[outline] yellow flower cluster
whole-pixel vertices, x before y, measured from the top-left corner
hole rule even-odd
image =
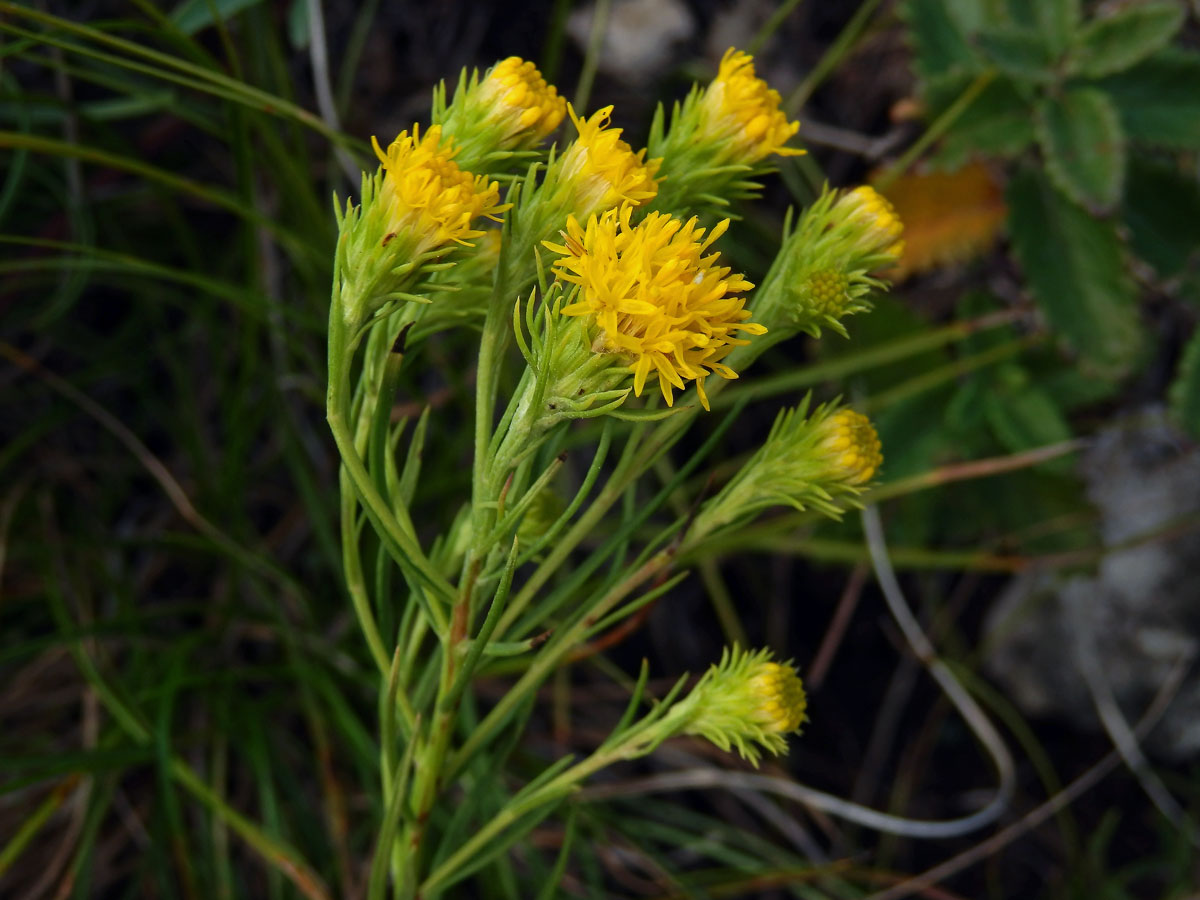
[[[852,190],[840,198],[834,208],[834,213],[839,213],[846,219],[862,225],[865,241],[870,244],[869,250],[891,255],[898,259],[903,252],[904,244],[902,239],[903,225],[892,204],[872,187],[864,185]]]
[[[798,730],[805,720],[807,703],[806,696],[801,680],[793,667],[763,660],[756,666],[749,679],[750,692],[757,699],[758,703],[753,715],[768,732],[783,734]]]
[[[723,56],[717,76],[705,91],[700,108],[703,133],[708,140],[728,142],[733,149],[732,159],[751,165],[774,153],[785,156],[802,154],[804,151],[783,146],[799,130],[799,122],[789,122],[785,113],[779,109],[781,95],[756,76],[752,57],[746,53],[729,48]]]
[[[557,128],[566,114],[566,102],[552,85],[548,85],[534,64],[513,56],[498,62],[491,70],[480,86],[482,102],[489,108],[490,118],[504,125],[502,144],[524,133],[532,143],[540,142]]]
[[[630,225],[631,206],[590,217],[585,228],[571,216],[561,245],[546,241],[545,246],[562,256],[554,264],[561,279],[580,287],[575,301],[562,309],[563,316],[590,316],[600,328],[596,349],[627,356],[634,378],[634,391],[639,397],[649,376],[655,374],[668,407],[673,403],[672,388],[684,390],[686,380],[695,380],[701,404],[709,408],[702,382],[712,371],[727,379],[737,378],[736,372],[720,362],[736,345],[749,343],[735,334],[763,334],[766,328],[746,321],[751,314],[738,294],[754,287],[740,275],[716,264],[720,253],[705,255],[714,241],[727,229],[728,220],[722,221],[706,235],[694,217],[685,223],[664,213],[650,213],[639,225]]]
[[[402,132],[384,152],[375,138],[371,140],[384,170],[384,178],[377,201],[384,206],[387,231],[384,241],[403,236],[414,241],[412,255],[416,256],[449,243],[465,244],[484,233],[472,228],[473,221],[482,215],[499,221],[498,215],[509,207],[501,203],[498,183],[461,169],[453,160],[454,153],[449,140],[443,144],[441,126],[431,126],[422,138],[415,124],[412,133]]]
[[[869,481],[882,462],[881,443],[876,431],[867,417],[851,409],[844,408],[829,416],[820,426],[823,432],[820,447],[841,476],[850,484],[863,484]]]
[[[661,159],[644,160],[645,150],[634,152],[628,143],[620,139],[621,129],[607,127],[613,107],[604,107],[587,119],[580,119],[569,103],[567,109],[578,131],[578,137],[566,150],[562,159],[562,178],[574,186],[577,210],[584,216],[605,211],[621,204],[640,205],[654,198],[658,190],[655,178]]]

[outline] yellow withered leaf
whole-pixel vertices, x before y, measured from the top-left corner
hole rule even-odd
[[[971,163],[952,173],[934,172],[901,176],[882,192],[893,205],[904,227],[904,249],[897,267],[884,274],[895,281],[948,264],[966,261],[986,251],[994,242],[1007,214],[1002,188],[987,167],[979,163]]]

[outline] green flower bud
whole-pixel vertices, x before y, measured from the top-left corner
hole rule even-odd
[[[745,759],[757,766],[762,748],[778,756],[787,752],[786,734],[798,733],[806,717],[807,700],[801,679],[790,663],[772,662],[770,651],[765,649],[753,652],[744,651],[736,646],[725,650],[719,663],[708,670],[688,696],[668,714],[668,721],[681,722],[680,733],[702,736],[724,750],[735,749]]]
[[[503,169],[506,161],[528,155],[520,152],[536,147],[557,129],[566,113],[566,102],[552,85],[548,84],[534,64],[513,56],[497,62],[481,81],[476,70],[469,79],[463,70],[451,104],[446,104],[444,83],[434,90],[433,121],[454,137],[460,148],[461,158],[468,167],[484,172]]]
[[[871,310],[870,293],[887,285],[872,273],[895,266],[903,247],[901,224],[889,202],[870,187],[863,186],[847,192],[825,191],[802,215],[786,239],[756,299],[760,317],[773,334],[773,342],[800,332],[819,338],[825,326],[844,336],[848,335],[842,321],[849,316]]]
[[[798,408],[781,412],[764,444],[717,496],[704,503],[688,535],[688,546],[695,546],[717,530],[771,507],[790,506],[800,511],[812,508],[837,519],[874,475],[882,461],[879,437],[866,417],[850,409],[837,409],[832,405],[820,407],[807,419],[808,397]]]

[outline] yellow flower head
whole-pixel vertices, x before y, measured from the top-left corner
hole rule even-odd
[[[839,199],[834,208],[833,213],[860,225],[863,231],[863,242],[867,250],[891,255],[898,259],[903,251],[903,224],[897,215],[892,204],[872,187],[864,185],[851,190]]]
[[[737,378],[735,371],[720,362],[734,347],[749,342],[736,334],[765,334],[765,327],[745,321],[751,316],[738,294],[754,287],[740,275],[716,264],[720,253],[705,254],[729,224],[723,220],[706,235],[694,217],[685,223],[664,213],[652,212],[637,226],[630,225],[631,206],[589,218],[585,229],[571,216],[561,245],[548,242],[544,245],[563,256],[554,263],[560,279],[580,286],[576,300],[561,310],[565,316],[590,316],[600,328],[595,348],[627,357],[634,376],[634,393],[640,395],[649,376],[655,374],[667,406],[673,405],[673,388],[684,390],[686,380],[695,380],[701,404],[709,408],[702,382],[713,371],[725,379]]]
[[[800,127],[798,122],[789,122],[785,113],[779,109],[781,96],[756,75],[752,57],[746,53],[730,48],[723,56],[717,76],[704,92],[700,108],[703,134],[710,140],[728,142],[732,150],[732,157],[739,162],[753,164],[774,153],[785,156],[801,154],[805,151],[783,146]]]
[[[587,119],[581,120],[568,103],[567,110],[579,133],[577,139],[567,148],[562,158],[561,178],[574,187],[577,212],[583,217],[610,209],[622,204],[641,205],[654,198],[658,189],[654,176],[662,160],[644,160],[645,149],[634,153],[628,143],[620,139],[621,129],[607,127],[613,106],[604,107]]]
[[[523,135],[531,145],[540,142],[558,127],[566,113],[566,100],[558,95],[556,88],[548,84],[534,64],[513,56],[496,63],[480,85],[481,99],[488,108],[490,120],[503,124],[504,133],[501,142],[505,143]]]
[[[839,474],[850,484],[863,484],[869,481],[882,462],[881,444],[876,431],[866,416],[850,409],[841,409],[831,415],[821,423],[822,435],[820,447]]]
[[[448,140],[443,147],[441,126],[431,126],[421,138],[415,124],[411,135],[403,131],[384,152],[375,138],[371,140],[384,170],[384,177],[377,199],[385,208],[386,242],[395,237],[406,237],[413,241],[413,256],[452,242],[464,244],[484,233],[470,226],[477,217],[486,216],[495,220],[509,205],[499,204],[499,184],[459,168],[452,158],[454,153]]]
[[[798,730],[805,719],[807,701],[805,692],[800,678],[792,667],[769,661],[762,661],[755,666],[749,679],[750,692],[757,702],[752,713],[768,732],[783,734]]]
[[[724,750],[736,749],[744,758],[757,765],[761,748],[777,755],[787,752],[786,734],[797,732],[806,719],[806,695],[800,678],[792,665],[773,662],[770,650],[746,651],[736,647],[724,649],[720,662],[706,672],[688,697],[680,702],[678,715],[683,721],[681,731],[706,738]]]

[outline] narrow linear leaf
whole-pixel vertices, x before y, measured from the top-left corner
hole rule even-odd
[[[1182,428],[1195,439],[1200,439],[1200,328],[1192,336],[1185,348],[1175,380],[1171,386],[1169,396],[1171,415]]]
[[[1124,137],[1116,109],[1101,91],[1090,88],[1075,88],[1064,92],[1059,96],[1046,96],[1038,107],[1037,116],[1038,139],[1045,158],[1047,171],[1057,187],[1078,203],[1095,212],[1106,212],[1115,206],[1120,198],[1124,179],[1126,150]]]
[[[901,15],[908,24],[910,41],[914,52],[914,66],[921,78],[926,81],[955,70],[976,71],[979,67],[979,62],[963,31],[943,0],[908,0],[901,8]]]
[[[1071,202],[1036,170],[1026,169],[1015,178],[1009,188],[1010,228],[1013,250],[1026,275],[1033,293],[1051,324],[1097,374],[1115,378],[1129,368],[1141,345],[1141,330],[1137,314],[1135,288],[1124,267],[1122,245],[1112,224],[1096,218]]]
[[[1068,60],[1069,73],[1092,78],[1103,77],[1129,68],[1167,45],[1182,25],[1184,14],[1183,5],[1173,0],[1162,0],[1162,2],[1148,2],[1119,9],[1111,15],[1096,19],[1084,26],[1078,36],[1078,41]]]
[[[1127,135],[1131,140],[1184,149],[1200,148],[1200,53],[1171,48],[1161,52],[1130,69],[1097,82],[1096,86],[1106,92],[1116,107]]]
[[[287,14],[287,32],[290,44],[295,50],[302,50],[307,49],[310,41],[310,28],[309,3],[305,0],[292,0]]]
[[[185,0],[169,14],[170,19],[181,32],[187,35],[192,35],[213,24],[215,20],[214,13],[222,21],[227,21],[240,12],[258,4],[263,0]]]

